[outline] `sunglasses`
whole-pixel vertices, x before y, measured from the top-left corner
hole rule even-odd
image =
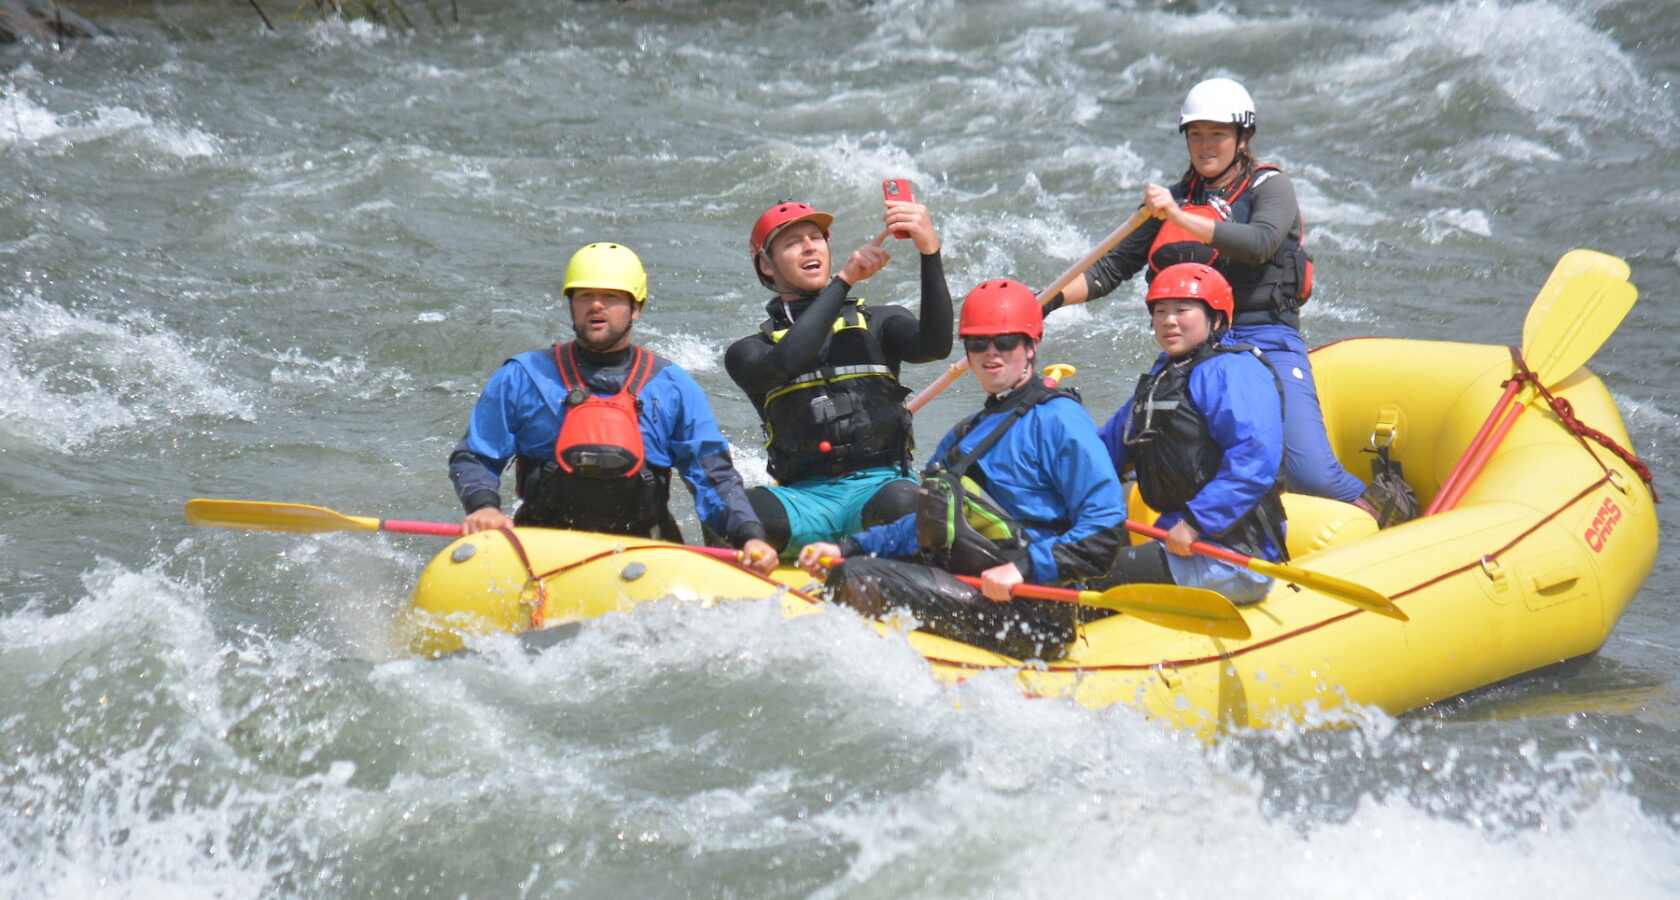
[[[969,353],[977,354],[985,352],[988,346],[995,346],[999,352],[1007,353],[1015,350],[1024,344],[1027,339],[1026,335],[1017,333],[987,336],[969,336],[962,339],[965,350]]]

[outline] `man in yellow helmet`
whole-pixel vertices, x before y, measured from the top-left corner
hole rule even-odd
[[[491,377],[450,460],[450,476],[467,514],[463,526],[468,533],[514,525],[576,529],[683,541],[668,507],[670,476],[674,468],[689,487],[703,523],[744,551],[747,564],[767,574],[778,558],[752,508],[704,392],[682,368],[632,343],[631,332],[647,298],[647,276],[637,255],[619,243],[593,243],[577,251],[568,264],[562,291],[568,299],[575,340],[511,358]],[[524,502],[511,519],[501,511],[500,476],[510,459],[516,463],[516,488]]]

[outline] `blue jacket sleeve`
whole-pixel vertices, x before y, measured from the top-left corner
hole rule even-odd
[[[1281,407],[1277,386],[1269,367],[1252,353],[1222,354],[1196,367],[1190,381],[1191,396],[1207,422],[1210,435],[1224,450],[1221,465],[1215,476],[1187,505],[1187,515],[1198,530],[1212,536],[1225,532],[1269,492],[1279,473],[1284,445]]]
[[[1027,548],[1033,571],[1024,574],[1031,580],[1047,584],[1080,580],[1106,573],[1120,544],[1125,516],[1125,502],[1119,481],[1086,410],[1072,400],[1058,399],[1041,405],[1034,411],[1044,419],[1044,427],[1033,429],[1032,436],[1037,445],[1035,454],[1070,525],[1066,530],[1032,542]]]
[[[907,558],[919,552],[921,548],[916,536],[914,513],[850,536],[864,554],[889,558]],[[930,464],[943,460],[956,438],[955,429],[945,434],[929,457]]]
[[[494,373],[475,404],[465,434],[450,456],[450,476],[458,496],[467,512],[488,506],[500,506],[500,475],[513,457],[532,448],[552,444],[558,430],[557,419],[544,404],[541,395],[522,366],[510,360]]]
[[[850,536],[864,555],[892,558],[905,558],[915,555],[920,549],[915,530],[916,515],[912,513],[892,522],[877,526]]]
[[[678,472],[694,497],[697,513],[709,528],[738,547],[751,538],[764,539],[765,531],[746,496],[744,483],[733,465],[730,451],[702,389],[684,370],[668,364],[642,392],[644,436],[650,440],[648,461],[669,466]]]

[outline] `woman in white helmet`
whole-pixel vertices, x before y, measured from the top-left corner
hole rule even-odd
[[[1299,308],[1312,291],[1312,263],[1302,244],[1304,227],[1292,183],[1277,167],[1255,162],[1250,145],[1258,122],[1253,100],[1243,86],[1228,78],[1212,78],[1194,85],[1182,103],[1178,128],[1186,141],[1190,163],[1182,178],[1170,187],[1148,184],[1141,204],[1155,215],[1048,304],[1051,309],[1106,295],[1141,270],[1147,279],[1171,265],[1188,262],[1212,265],[1232,284],[1235,310],[1228,340],[1252,345],[1262,351],[1283,384],[1285,419],[1285,467],[1290,490],[1355,503],[1372,512],[1388,504],[1342,467],[1330,448],[1304,343],[1299,332]]]

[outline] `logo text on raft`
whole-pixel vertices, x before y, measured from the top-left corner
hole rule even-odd
[[[1584,534],[1585,541],[1595,553],[1601,551],[1622,515],[1621,508],[1610,498],[1606,498]]]

